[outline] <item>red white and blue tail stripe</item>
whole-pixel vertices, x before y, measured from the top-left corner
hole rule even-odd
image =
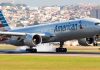
[[[11,30],[3,14],[2,10],[0,10],[0,31],[7,31]]]

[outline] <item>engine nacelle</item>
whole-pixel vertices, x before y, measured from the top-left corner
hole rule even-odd
[[[27,34],[24,40],[24,44],[28,46],[35,46],[40,43],[42,42],[42,40],[41,36],[37,34],[35,35]]]
[[[84,38],[79,40],[78,39],[78,43],[83,46],[88,46],[93,45],[94,41],[95,41],[94,38]]]

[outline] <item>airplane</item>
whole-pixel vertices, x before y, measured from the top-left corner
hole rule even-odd
[[[42,43],[57,42],[61,43],[59,48],[56,48],[56,52],[61,52],[59,53],[66,52],[67,52],[67,48],[64,48],[63,46],[65,41],[76,39],[77,39],[80,45],[91,45],[91,44],[95,46],[97,46],[97,42],[96,40],[100,34],[100,21],[99,19],[91,18],[83,18],[74,20],[70,20],[62,22],[55,22],[49,23],[30,26],[14,29],[11,29],[8,24],[3,14],[2,10],[0,10],[0,31],[1,29],[0,34],[0,42],[4,42],[5,43],[14,45],[18,46],[22,46],[25,45],[29,47],[29,48],[26,49],[26,51],[33,52],[37,52],[37,49],[36,49],[32,47],[36,47],[38,44]]]

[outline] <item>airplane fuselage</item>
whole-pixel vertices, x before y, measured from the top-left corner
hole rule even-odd
[[[92,37],[96,35],[100,34],[100,30],[99,26],[96,26],[95,23],[90,22],[82,20],[69,20],[71,21],[63,22],[59,22],[46,24],[36,25],[23,28],[12,30],[11,31],[11,32],[15,32],[30,33],[50,33],[56,36],[54,36],[54,37],[49,40],[49,41],[54,42],[67,41],[68,40],[77,39],[89,37]]]

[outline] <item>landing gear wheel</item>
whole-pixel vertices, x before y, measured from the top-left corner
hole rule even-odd
[[[56,52],[61,53],[66,53],[67,52],[67,48],[56,48]]]
[[[93,46],[98,46],[98,43],[93,43]]]
[[[26,49],[26,52],[32,53],[36,53],[37,51],[37,49],[32,49],[28,48],[30,49]]]

